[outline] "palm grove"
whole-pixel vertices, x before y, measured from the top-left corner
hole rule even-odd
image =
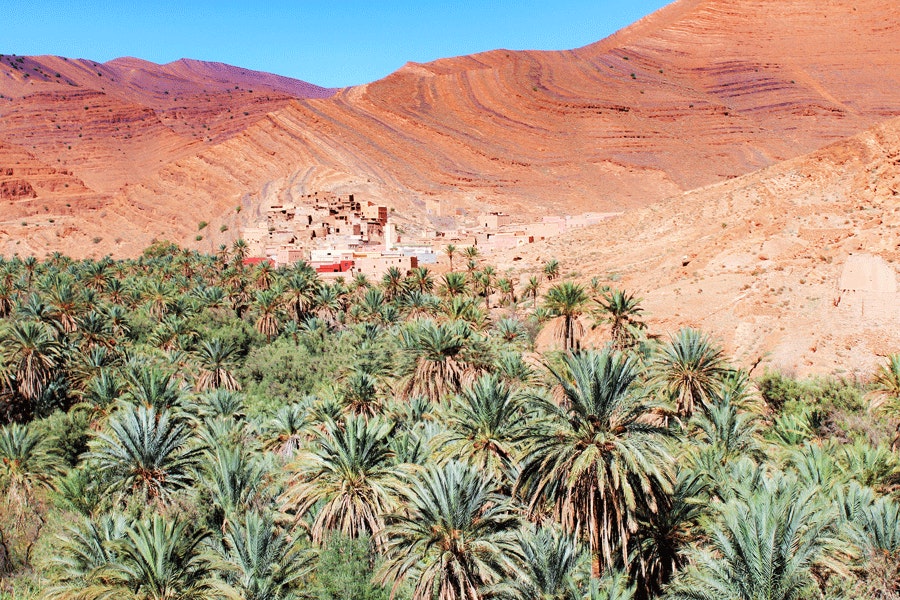
[[[361,276],[326,284],[304,263],[288,268],[243,265],[246,248],[240,241],[212,257],[159,243],[133,261],[10,258],[0,261],[0,489],[0,597],[77,599],[302,598],[404,598],[416,600],[550,599],[716,599],[897,598],[900,593],[900,530],[895,426],[900,415],[900,356],[889,360],[871,383],[828,379],[798,381],[770,372],[754,382],[731,365],[712,339],[691,328],[661,338],[645,328],[639,298],[595,280],[583,285],[563,277],[555,260],[520,286],[467,250],[465,269],[436,275],[423,266],[405,274],[393,269],[376,283]],[[533,341],[542,327],[552,328],[562,350],[536,354]],[[600,328],[606,345],[582,350],[586,327]]]

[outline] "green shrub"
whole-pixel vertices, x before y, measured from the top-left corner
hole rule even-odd
[[[756,383],[762,397],[770,409],[780,412],[787,403],[792,402],[800,401],[803,395],[803,389],[799,382],[780,373],[767,370],[763,376],[758,379]]]
[[[791,404],[798,403],[811,408],[818,408],[827,412],[838,410],[852,412],[858,412],[865,409],[864,390],[857,382],[834,377],[809,379],[800,381],[773,371],[768,371],[756,381],[762,397],[770,408],[776,411],[782,411]]]
[[[88,450],[89,430],[90,421],[86,412],[66,413],[59,410],[47,417],[34,422],[33,426],[42,438],[46,440],[51,451],[60,456],[67,465],[74,467],[77,463],[80,455]]]
[[[389,594],[387,590],[371,582],[375,569],[374,561],[375,555],[371,550],[370,540],[366,537],[355,539],[339,534],[333,534],[327,540],[319,555],[313,596],[319,600],[387,600]]]
[[[332,352],[320,353],[313,350],[305,343],[295,344],[291,339],[279,338],[269,345],[252,349],[238,375],[248,396],[248,414],[273,414],[281,406],[300,401],[303,397],[314,393],[326,384],[335,380],[340,369],[349,362],[349,353],[342,352],[336,347]]]

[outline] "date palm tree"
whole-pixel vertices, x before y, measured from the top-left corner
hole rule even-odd
[[[216,253],[215,258],[219,268],[224,268],[228,265],[229,259],[229,250],[226,244],[220,244]]]
[[[352,307],[351,311],[355,319],[364,322],[375,322],[380,321],[387,301],[383,291],[379,288],[373,287],[366,289],[355,305]]]
[[[475,370],[469,356],[472,347],[475,343],[475,335],[465,322],[459,321],[437,324],[429,320],[414,324],[401,331],[401,341],[402,363],[399,370],[403,378],[400,390],[402,395],[408,397],[423,395],[433,402],[439,402],[446,394],[459,392]]]
[[[125,533],[125,538],[117,543],[118,557],[102,570],[110,582],[110,597],[124,593],[131,597],[149,600],[198,600],[209,598],[212,590],[212,574],[209,561],[202,546],[209,533],[192,526],[189,522],[170,519],[159,515],[154,515],[146,521],[136,521]]]
[[[757,417],[753,413],[740,411],[727,396],[725,399],[711,403],[707,408],[706,414],[700,415],[692,422],[696,429],[695,437],[699,441],[710,446],[722,461],[740,456],[756,456],[759,452],[759,444],[755,438],[758,432]]]
[[[454,244],[449,244],[445,246],[443,250],[446,256],[448,257],[450,270],[452,273],[453,269],[453,258],[457,253],[457,248]]]
[[[382,278],[381,287],[385,294],[385,298],[389,301],[394,301],[400,294],[403,288],[404,280],[404,275],[398,267],[390,266]]]
[[[98,290],[103,293],[108,301],[114,304],[124,304],[129,296],[129,292],[122,280],[115,278],[110,278],[107,282],[103,290]]]
[[[337,324],[339,315],[342,309],[342,301],[343,291],[339,285],[336,283],[332,285],[323,285],[318,288],[315,303],[316,315],[329,324],[332,325]],[[309,322],[308,318],[305,322]]]
[[[113,579],[106,574],[109,565],[119,560],[117,545],[125,541],[128,522],[122,515],[108,514],[100,517],[96,520],[86,518],[74,524],[66,525],[56,540],[55,551],[50,554],[48,562],[50,579],[50,584],[45,591],[45,597],[49,600],[93,600],[108,597],[114,585]]]
[[[30,290],[36,272],[38,271],[39,263],[35,256],[31,255],[26,257],[21,263],[25,273],[26,285]]]
[[[110,263],[106,261],[89,261],[84,266],[84,272],[82,278],[84,285],[88,288],[100,294],[105,291],[110,280],[109,265]]]
[[[150,338],[150,342],[154,345],[166,351],[183,350],[191,346],[195,337],[197,336],[197,332],[188,318],[183,317],[170,313],[163,317],[159,322],[156,328]]]
[[[630,571],[632,579],[636,584],[637,598],[643,599],[660,597],[663,588],[687,563],[687,550],[694,539],[702,518],[706,515],[709,502],[709,493],[705,484],[704,474],[685,469],[679,472],[672,494],[662,497],[657,511],[640,511],[640,526],[631,560]]]
[[[860,551],[860,563],[856,569],[860,574],[869,595],[875,598],[890,598],[900,587],[900,505],[890,498],[882,497],[859,507],[853,516],[850,539]]]
[[[669,342],[654,359],[651,366],[652,382],[658,386],[667,397],[675,401],[679,415],[683,418],[689,418],[697,408],[706,406],[721,387],[723,382],[730,372],[721,349],[703,332],[690,328],[683,328],[672,337]]]
[[[53,476],[60,472],[62,461],[55,455],[49,451],[41,435],[36,431],[24,425],[13,423],[0,428],[0,490],[7,501],[21,507],[31,505],[37,487],[47,487]]]
[[[541,280],[539,276],[531,276],[528,281],[523,290],[523,295],[531,297],[532,301],[532,308],[536,308],[537,299],[540,294]]]
[[[185,424],[177,421],[169,410],[157,411],[154,407],[136,406],[127,404],[110,419],[106,430],[94,433],[90,445],[90,451],[86,457],[106,483],[107,491],[136,495],[146,500],[165,502],[173,491],[189,486],[192,481],[192,474],[199,451],[189,445],[190,433]]]
[[[291,312],[294,321],[298,323],[303,321],[306,317],[310,315],[314,307],[319,284],[315,271],[303,262],[301,267],[295,267],[285,281],[285,291],[286,305]]]
[[[198,412],[201,417],[208,418],[216,418],[221,417],[238,421],[243,420],[246,416],[244,401],[243,395],[233,391],[220,388],[211,391],[205,394],[198,399]]]
[[[489,266],[485,268],[479,273],[474,273],[474,284],[480,295],[484,297],[485,301],[485,309],[490,310],[490,298],[495,290],[495,273],[493,268]]]
[[[543,269],[543,274],[549,282],[559,277],[560,271],[560,265],[558,260],[554,259],[550,259],[544,264]]]
[[[545,526],[534,531],[528,530],[520,532],[518,538],[521,558],[515,575],[492,590],[492,596],[513,600],[581,600],[584,596],[580,588],[578,580],[584,554],[575,537],[564,533],[553,527]]]
[[[138,361],[134,361],[127,363],[123,370],[126,381],[126,386],[123,399],[133,404],[155,409],[160,412],[180,405],[184,392],[180,384],[173,374],[154,367],[145,365]]]
[[[366,274],[362,272],[357,272],[352,277],[349,288],[354,295],[358,296],[362,294],[372,286]]]
[[[256,288],[263,290],[268,289],[272,286],[276,276],[276,268],[267,260],[261,262],[257,267],[254,274]]]
[[[20,300],[16,308],[16,313],[20,318],[16,321],[27,321],[45,326],[52,331],[56,333],[61,333],[59,320],[56,317],[51,307],[45,303],[43,298],[38,293],[31,293]]]
[[[254,302],[254,310],[257,315],[255,326],[257,330],[260,334],[265,335],[268,342],[279,333],[281,326],[279,316],[281,304],[280,290],[274,289],[256,290]]]
[[[691,553],[692,564],[669,588],[665,598],[675,600],[720,600],[724,598],[738,598],[776,600],[796,600],[806,596],[805,592],[815,585],[813,571],[828,566],[841,569],[828,555],[835,550],[835,517],[830,508],[820,506],[818,488],[804,488],[788,477],[775,480],[764,479],[761,486],[746,498],[736,497],[718,508],[719,519],[715,520],[708,533],[708,548]]]
[[[126,311],[122,306],[116,305],[107,306],[104,311],[114,334],[118,339],[123,340],[128,339],[131,333],[131,328]]]
[[[160,321],[170,310],[174,301],[174,292],[171,286],[168,282],[161,279],[149,279],[144,286],[143,293],[143,297],[148,309],[150,316]]]
[[[516,394],[496,375],[485,374],[476,379],[473,384],[451,400],[450,408],[446,416],[446,430],[433,441],[439,458],[457,458],[475,467],[480,472],[495,479],[499,483],[503,483],[509,476],[511,467],[518,458],[517,443],[521,434],[521,424],[520,405]]]
[[[514,287],[511,279],[504,277],[497,280],[497,289],[501,295],[501,305],[506,306],[514,306],[517,300],[516,299]]]
[[[449,321],[461,321],[465,322],[474,329],[479,330],[483,329],[487,324],[487,314],[472,297],[466,296],[454,296],[445,301],[443,305],[443,316]]]
[[[449,297],[453,297],[467,294],[468,286],[464,273],[450,272],[444,274],[441,279],[441,283],[439,287],[439,292],[442,296]]]
[[[13,321],[3,332],[0,341],[0,351],[6,364],[14,376],[16,390],[29,404],[36,401],[53,378],[64,358],[63,349],[52,329],[44,324],[30,321]]]
[[[249,247],[245,240],[238,238],[232,243],[231,254],[231,259],[233,263],[239,266],[239,268],[243,268],[243,262],[249,255]]]
[[[266,450],[274,451],[284,459],[291,459],[300,448],[305,438],[307,419],[307,411],[303,405],[295,403],[279,408],[275,415],[264,429],[264,438],[263,445]]]
[[[639,508],[655,513],[664,495],[672,492],[674,460],[666,442],[668,431],[656,425],[650,417],[659,406],[640,395],[633,385],[639,371],[634,358],[608,351],[565,355],[562,369],[550,369],[564,396],[562,406],[537,396],[532,401],[537,414],[524,438],[525,452],[516,488],[532,514],[540,513],[548,502],[552,507],[552,513],[565,529],[587,539],[592,557],[591,577],[597,578],[615,563],[614,555],[617,550],[627,564],[631,539],[637,530]]]
[[[237,348],[232,344],[219,338],[213,338],[201,341],[195,353],[200,370],[197,376],[195,387],[198,391],[203,391],[220,388],[232,391],[240,390],[241,386],[232,372],[236,366],[236,360]]]
[[[564,351],[577,350],[580,344],[580,339],[583,334],[583,327],[580,321],[580,316],[584,313],[586,305],[589,299],[583,287],[579,284],[567,281],[553,286],[548,290],[544,300],[544,306],[550,316],[560,319],[556,332],[557,336],[562,342]]]
[[[515,318],[504,317],[497,322],[494,328],[494,334],[507,344],[525,345],[528,341],[528,333],[521,321]]]
[[[900,445],[900,353],[889,356],[886,364],[880,365],[873,379],[872,386],[872,391],[874,398],[871,405],[873,409],[883,414],[890,419],[897,423],[895,436],[890,447],[895,451]]]
[[[86,409],[95,416],[103,416],[107,415],[115,403],[124,393],[124,385],[111,369],[101,369],[99,373],[88,381],[82,394],[83,402],[76,405],[77,408]]]
[[[410,476],[406,485],[400,488],[402,511],[390,514],[386,519],[387,525],[379,539],[384,548],[384,561],[376,577],[381,584],[391,584],[394,591],[407,580],[413,585],[413,600],[480,600],[485,597],[485,588],[496,583],[513,569],[512,561],[520,552],[515,536],[520,523],[508,498],[496,492],[492,481],[478,473],[474,468],[451,460],[443,466],[430,465]]]
[[[355,415],[361,415],[367,418],[376,416],[383,411],[383,403],[380,391],[380,384],[377,377],[356,367],[349,372],[344,378],[340,387],[340,395],[344,409]]]
[[[48,281],[48,294],[50,299],[51,313],[58,324],[59,329],[65,333],[71,333],[77,329],[77,319],[80,312],[80,305],[79,296],[70,278],[65,278],[58,275]]]
[[[5,318],[12,313],[15,303],[15,293],[11,286],[5,283],[0,283],[0,318]]]
[[[230,268],[221,275],[226,286],[229,301],[232,309],[239,318],[243,318],[244,314],[253,300],[250,285],[244,277],[244,273],[242,269]]]
[[[494,360],[493,364],[496,374],[502,378],[507,384],[514,388],[518,389],[532,386],[537,380],[537,373],[535,369],[523,359],[522,354],[516,351],[504,351]]]
[[[409,287],[423,294],[432,292],[434,288],[434,281],[427,267],[423,266],[419,266],[412,269],[409,279]]]
[[[399,305],[407,319],[412,320],[432,316],[438,312],[440,305],[440,300],[435,296],[429,293],[423,293],[416,289],[412,289],[400,298]]]
[[[196,287],[191,291],[191,295],[197,300],[200,306],[204,309],[212,311],[218,314],[226,314],[227,298],[224,288],[218,285],[204,285],[201,287]]]
[[[97,310],[90,310],[78,317],[76,328],[78,332],[78,338],[81,346],[88,349],[99,347],[104,347],[109,348],[115,345],[115,337],[112,325],[105,314]]]
[[[224,544],[217,552],[218,556],[213,565],[219,572],[224,574],[224,580],[214,586],[226,597],[236,600],[290,600],[295,598],[302,579],[312,568],[312,554],[300,544],[301,539],[296,533],[279,528],[271,515],[249,511],[240,521],[231,522],[225,535]]]
[[[383,528],[383,516],[391,505],[390,493],[393,480],[392,455],[388,442],[392,426],[377,419],[366,420],[363,416],[346,417],[341,423],[326,422],[323,430],[312,429],[315,440],[308,451],[299,453],[292,469],[290,483],[283,496],[284,505],[300,517],[307,515],[313,508],[321,503],[311,527],[312,540],[320,545],[329,533],[336,530],[352,537],[376,533]]]
[[[230,447],[226,444],[219,443],[206,452],[202,465],[201,481],[204,489],[209,491],[214,502],[213,517],[218,526],[223,526],[256,506],[264,496],[265,480],[264,466],[243,447]]]
[[[609,324],[612,343],[614,348],[618,350],[624,350],[634,345],[642,332],[646,328],[646,324],[642,321],[641,316],[643,309],[640,305],[641,299],[622,290],[611,290],[604,293],[598,300],[597,324]]]

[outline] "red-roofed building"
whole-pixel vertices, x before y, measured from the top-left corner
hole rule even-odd
[[[320,264],[312,263],[317,273],[341,273],[348,272],[354,267],[354,261],[350,260],[342,260],[341,262]]]
[[[275,264],[273,260],[269,258],[265,257],[248,257],[243,259],[242,264],[246,266],[252,266],[260,264],[267,261],[270,265],[274,266]]]

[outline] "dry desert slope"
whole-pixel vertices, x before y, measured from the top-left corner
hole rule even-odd
[[[496,51],[407,66],[380,81],[339,91],[334,97],[289,99],[289,90],[270,81],[266,98],[246,88],[209,92],[228,69],[204,70],[195,88],[163,89],[172,74],[142,63],[138,68],[155,101],[136,105],[129,91],[97,95],[80,83],[95,67],[83,65],[87,73],[61,74],[78,84],[65,111],[58,96],[18,95],[10,108],[0,108],[0,141],[31,153],[38,162],[35,168],[66,169],[92,191],[91,210],[66,212],[65,201],[49,207],[39,198],[22,200],[32,210],[24,228],[19,217],[0,214],[0,223],[22,251],[133,254],[155,236],[193,245],[199,220],[229,228],[196,244],[204,250],[228,239],[260,205],[314,191],[354,192],[421,216],[426,198],[477,211],[492,206],[525,215],[634,208],[799,156],[900,114],[900,13],[891,0],[680,0],[605,40],[577,50],[556,52]],[[191,81],[196,64],[169,65],[183,81]],[[84,120],[100,124],[87,135],[79,129]],[[108,68],[132,68],[131,60],[109,62]],[[48,121],[48,109],[60,114],[55,123]]]
[[[655,331],[672,332],[683,326],[699,327],[716,335],[745,367],[771,367],[798,373],[867,373],[887,354],[900,352],[900,296],[897,285],[897,268],[900,263],[900,119],[893,119],[868,131],[818,151],[742,177],[689,192],[589,228],[501,257],[499,267],[532,272],[550,257],[557,257],[568,272],[583,280],[597,274],[605,284],[639,294]]]
[[[220,64],[187,60],[161,65],[126,57],[105,63],[49,56],[24,57],[0,55],[0,246],[3,252],[42,253],[56,249],[82,254],[116,250],[115,240],[143,234],[128,215],[120,222],[103,212],[106,207],[120,205],[123,192],[129,184],[147,178],[174,161],[195,155],[240,133],[271,112],[298,98],[328,97],[335,92],[299,81]],[[166,225],[157,222],[157,233]],[[93,237],[104,238],[94,245]]]

